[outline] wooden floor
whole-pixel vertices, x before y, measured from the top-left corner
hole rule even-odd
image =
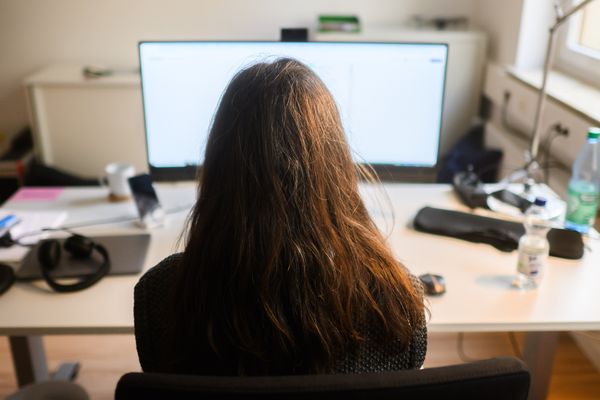
[[[90,394],[92,399],[112,399],[116,382],[124,372],[139,370],[134,338],[128,335],[107,335],[105,336],[54,336],[45,338],[45,344],[50,367],[54,368],[59,362],[77,360],[83,364],[77,380]],[[561,334],[550,388],[550,399],[600,399],[600,375],[583,355],[569,335]],[[474,359],[513,354],[508,334],[494,333],[476,334],[470,333],[464,335],[463,356]],[[437,333],[429,335],[429,347],[425,367],[462,363],[457,348],[457,334],[444,334]],[[0,399],[16,389],[16,383],[7,339],[0,336]],[[523,339],[517,335],[517,339],[520,343]]]

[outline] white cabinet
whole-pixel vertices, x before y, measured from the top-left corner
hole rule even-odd
[[[142,101],[139,75],[135,73],[124,74],[90,79],[83,76],[81,66],[51,66],[27,78],[25,82],[30,107],[30,117],[34,134],[34,143],[36,155],[46,164],[80,175],[95,177],[102,175],[105,164],[116,161],[132,163],[138,171],[147,171],[147,166]]]

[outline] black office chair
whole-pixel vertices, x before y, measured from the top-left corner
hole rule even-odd
[[[379,373],[287,376],[257,377],[227,377],[182,375],[151,373],[128,373],[121,378],[117,385],[115,399],[122,400],[143,399],[147,400],[162,399],[303,399],[367,399],[372,400],[397,399],[459,399],[463,400],[474,399],[498,400],[503,399],[518,400],[527,398],[530,382],[529,372],[521,360],[511,357],[501,357],[472,363],[418,370],[408,370]]]

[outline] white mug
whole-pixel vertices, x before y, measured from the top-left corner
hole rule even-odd
[[[115,162],[108,164],[105,168],[105,176],[103,180],[108,186],[110,197],[116,199],[125,199],[131,197],[131,192],[128,180],[128,178],[135,176],[135,169],[132,164]]]

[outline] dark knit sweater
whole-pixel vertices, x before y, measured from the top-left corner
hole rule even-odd
[[[166,333],[169,328],[165,322],[169,320],[168,315],[172,313],[166,300],[174,283],[176,266],[182,254],[176,254],[167,258],[144,274],[135,288],[134,300],[135,335],[138,354],[142,369],[146,372],[175,372],[166,370],[165,365],[171,365],[168,354],[162,350],[170,348],[165,341]],[[425,324],[425,318],[422,318],[422,324],[415,329],[414,334],[407,351],[403,351],[399,341],[387,341],[380,330],[372,328],[370,324],[366,326],[366,338],[361,344],[358,350],[344,355],[340,355],[334,371],[338,373],[352,373],[375,372],[417,368],[421,367],[425,357],[427,346],[427,332]],[[413,277],[413,283],[421,289],[420,281]]]

